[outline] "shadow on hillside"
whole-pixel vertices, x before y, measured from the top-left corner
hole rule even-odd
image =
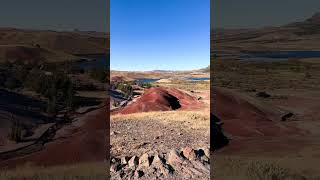
[[[221,121],[218,117],[211,113],[210,114],[210,144],[213,150],[217,150],[229,144],[229,140],[228,139],[224,134],[222,129],[222,125]]]
[[[19,117],[19,119],[30,120],[32,120],[31,124],[32,123],[38,124],[45,123],[53,122],[55,120],[51,118],[44,115],[43,116],[43,112],[46,108],[46,102],[40,100],[35,98],[13,92],[8,91],[3,89],[0,89],[0,114],[2,111],[2,116],[6,117],[10,120]]]
[[[94,106],[99,106],[97,105],[101,104],[102,100],[99,98],[92,97],[88,97],[76,96],[76,106],[79,107]]]

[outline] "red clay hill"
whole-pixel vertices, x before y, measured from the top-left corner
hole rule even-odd
[[[225,89],[215,89],[216,95],[216,103],[217,101],[216,112],[217,116],[222,119],[224,123],[224,127],[225,131],[235,136],[249,137],[266,136],[279,136],[300,133],[297,129],[293,127],[281,122],[281,117],[285,113],[276,108],[258,102],[250,98],[237,93],[229,91]]]
[[[222,151],[239,152],[242,150],[255,149],[260,149],[265,150],[275,148],[288,148],[286,147],[280,147],[286,144],[290,137],[296,137],[303,136],[308,132],[296,127],[294,123],[281,122],[281,117],[286,113],[281,110],[255,100],[255,99],[248,97],[239,93],[222,88],[213,88],[215,95],[211,98],[215,105],[214,110],[215,114],[222,123],[223,121],[222,127],[223,131],[227,137],[231,139],[230,144]],[[268,139],[271,141],[266,144]]]
[[[144,94],[133,102],[128,104],[127,106],[114,113],[127,114],[136,113],[140,112],[161,111],[165,111],[187,109],[192,109],[201,107],[201,102],[197,100],[198,99],[186,93],[176,89],[172,88],[156,87],[152,87],[144,92]]]
[[[31,154],[7,160],[1,161],[0,164],[0,168],[14,168],[25,164],[29,164],[39,166],[50,166],[71,165],[81,163],[99,162],[103,162],[106,157],[106,153],[105,149],[107,144],[109,144],[108,138],[105,137],[108,131],[108,123],[107,119],[108,114],[106,114],[106,107],[100,109],[90,112],[84,117],[82,126],[76,127],[70,127],[70,129],[67,128],[65,133],[63,133],[53,141],[45,145],[43,149],[38,152],[35,152]]]

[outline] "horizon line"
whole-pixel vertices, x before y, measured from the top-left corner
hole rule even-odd
[[[207,66],[202,68],[196,69],[188,69],[180,70],[182,69],[178,70],[179,69],[175,70],[161,69],[145,70],[126,70],[120,69],[122,70],[118,69],[114,69],[110,68],[110,71],[125,71],[129,72],[127,71],[136,72],[145,72],[160,71],[177,71],[175,72],[180,71],[192,71],[204,69],[210,66],[210,65]]]

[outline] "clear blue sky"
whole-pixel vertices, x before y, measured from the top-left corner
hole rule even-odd
[[[190,70],[203,68],[209,65],[210,61],[210,0],[111,0],[110,9],[111,63],[111,69],[116,70],[140,71],[141,70]]]

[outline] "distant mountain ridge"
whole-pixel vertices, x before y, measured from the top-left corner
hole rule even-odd
[[[61,51],[65,53],[74,54],[99,54],[106,53],[109,49],[109,33],[98,32],[86,31],[64,31],[38,30],[30,30],[11,28],[0,28],[0,45],[8,45],[37,46],[49,49],[56,51]]]
[[[63,31],[41,30],[20,29],[7,27],[2,27],[0,30],[0,62],[11,61],[9,62],[22,61],[26,63],[36,64],[44,61],[47,62],[62,62],[76,60],[80,58],[76,56],[92,54],[105,54],[109,53],[109,33],[86,31]]]
[[[240,29],[212,29],[211,36],[211,45],[215,51],[230,50],[270,50],[274,49],[291,50],[320,50],[320,13],[315,13],[313,16],[301,22],[296,22],[281,26],[277,27],[271,27]]]
[[[320,24],[320,12],[315,13],[311,18],[310,18],[306,20],[306,21],[317,24]]]
[[[111,71],[116,72],[129,72],[144,73],[168,73],[183,72],[199,71],[208,71],[209,68],[210,70],[210,65],[207,66],[207,67],[199,69],[189,70],[157,70],[141,71],[133,71],[117,70],[112,70],[111,68]]]

